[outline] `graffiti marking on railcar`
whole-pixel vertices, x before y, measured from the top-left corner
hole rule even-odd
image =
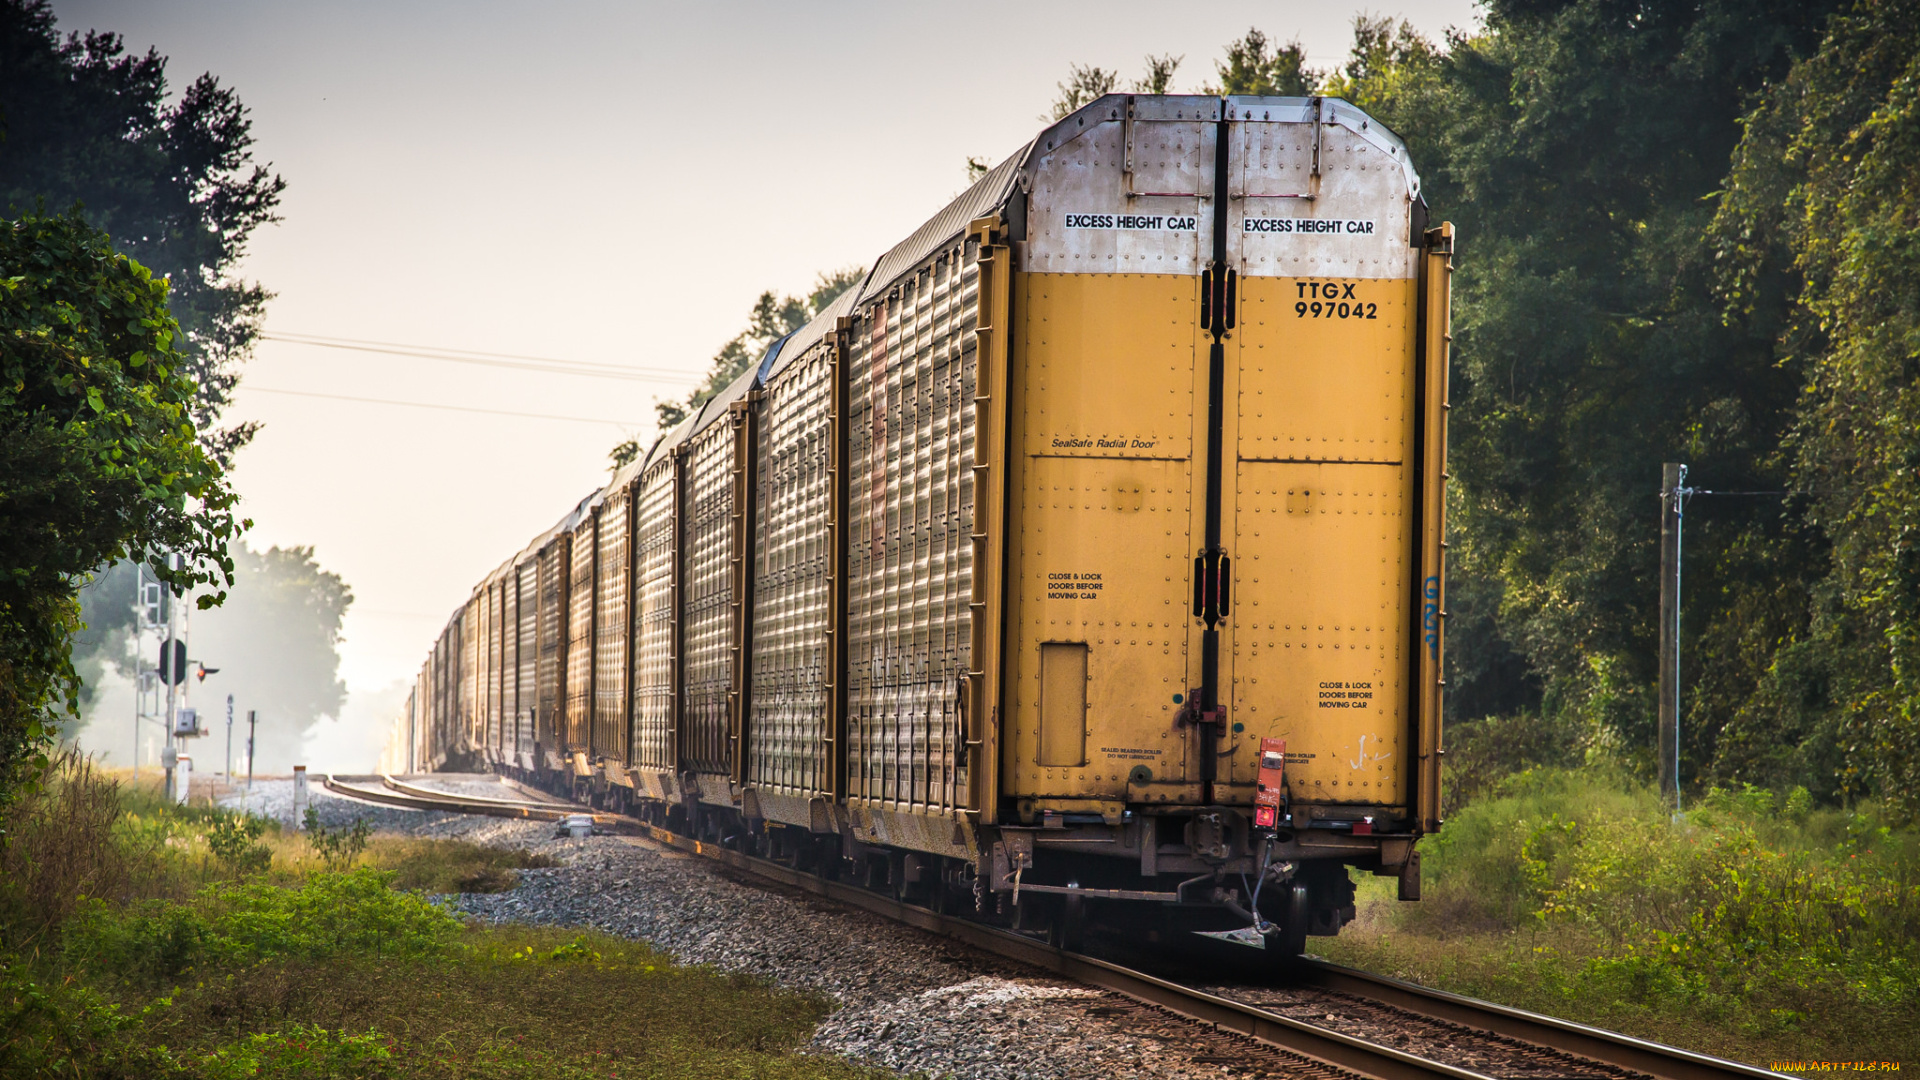
[[[1197,218],[1192,215],[1165,215],[1086,213],[1069,213],[1065,215],[1066,228],[1072,230],[1096,230],[1170,232],[1194,232],[1197,228]]]
[[[1367,709],[1372,707],[1373,687],[1371,681],[1321,681],[1318,687],[1318,707],[1324,709]]]
[[[1359,742],[1359,756],[1350,762],[1352,768],[1356,770],[1363,768],[1368,761],[1385,761],[1393,756],[1392,752],[1382,753],[1377,751],[1369,753],[1366,748],[1367,735],[1361,735]],[[1377,747],[1382,741],[1378,736],[1374,736]]]
[[[1105,584],[1101,572],[1047,572],[1047,599],[1088,600],[1099,599]]]

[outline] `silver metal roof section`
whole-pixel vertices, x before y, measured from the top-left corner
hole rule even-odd
[[[805,325],[786,340],[777,358],[767,366],[762,375],[763,382],[792,364],[816,344],[835,330],[838,319],[847,315],[852,309],[865,284],[864,280],[860,285],[850,287]],[[870,272],[866,280],[872,280]]]
[[[1235,96],[1226,98],[1228,120],[1287,122],[1305,124],[1313,123],[1316,107],[1321,125],[1342,127],[1384,152],[1401,166],[1406,181],[1408,198],[1417,200],[1421,193],[1421,182],[1412,164],[1405,142],[1385,125],[1375,120],[1357,106],[1343,99],[1327,97],[1268,97]]]
[[[758,365],[747,369],[725,387],[708,398],[702,405],[689,435],[702,431],[725,416],[729,405],[744,397],[759,382],[760,372]]]
[[[995,167],[902,242],[891,249],[878,260],[855,302],[867,300],[889,288],[897,278],[918,266],[928,257],[963,234],[971,222],[997,210],[1006,202],[1033,145],[1029,143]]]

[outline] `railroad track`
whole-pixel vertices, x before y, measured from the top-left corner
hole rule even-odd
[[[1122,995],[1148,1007],[1252,1040],[1279,1071],[1325,1078],[1360,1076],[1384,1080],[1621,1080],[1648,1076],[1660,1080],[1726,1080],[1774,1077],[1766,1070],[1307,958],[1289,988],[1239,986],[1202,989],[1059,948],[1025,936],[903,902],[850,883],[833,880],[644,823],[559,802],[491,798],[440,792],[392,777],[326,777],[326,788],[349,797],[404,807],[553,821],[589,813],[599,831],[625,834],[714,861],[749,876],[837,902],[1087,985]],[[1399,1040],[1417,1045],[1478,1040],[1502,1066],[1488,1072],[1453,1065],[1277,1011],[1300,1001],[1289,992],[1302,987],[1373,1012],[1376,1025],[1393,1028]]]
[[[592,817],[595,828],[603,832],[633,834],[640,832],[645,827],[627,817],[596,812],[576,804],[530,799],[498,799],[472,795],[458,795],[407,783],[387,774],[374,776],[326,776],[322,782],[327,790],[358,800],[413,809],[433,809],[453,812],[535,820],[556,821],[582,815]]]

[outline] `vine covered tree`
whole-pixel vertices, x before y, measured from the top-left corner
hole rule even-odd
[[[78,582],[92,569],[121,558],[156,564],[178,592],[211,585],[198,601],[203,608],[221,603],[234,570],[227,546],[246,525],[233,515],[235,499],[220,464],[198,436],[194,420],[198,386],[180,349],[181,331],[167,308],[168,283],[113,247],[104,233],[71,215],[0,220],[0,796],[27,778],[61,716],[76,713],[78,682],[71,659],[72,636],[79,624]],[[160,556],[167,551],[179,555],[183,565],[169,571]]]

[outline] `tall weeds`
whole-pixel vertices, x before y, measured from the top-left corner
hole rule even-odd
[[[70,748],[53,757],[41,782],[0,810],[0,942],[17,952],[34,949],[94,897],[119,902],[151,894],[164,875],[164,867],[152,844],[123,835],[121,791],[118,782],[100,772],[89,759]]]

